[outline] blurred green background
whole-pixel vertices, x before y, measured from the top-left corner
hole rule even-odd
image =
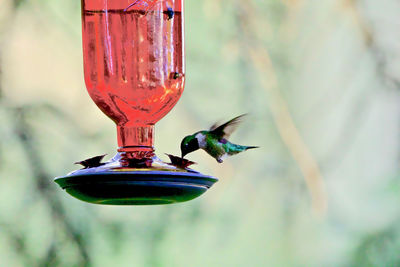
[[[186,47],[187,79],[185,91],[177,105],[156,127],[156,148],[159,156],[165,160],[164,152],[178,154],[180,141],[183,136],[246,112],[251,114],[230,140],[247,145],[258,145],[262,148],[232,157],[221,165],[201,151],[192,154],[189,158],[200,163],[194,169],[221,178],[204,196],[189,202],[164,206],[105,206],[88,204],[70,197],[53,182],[53,178],[76,169],[73,162],[104,153],[112,156],[117,148],[114,123],[101,113],[86,93],[83,76],[81,39],[80,2],[68,0],[0,0],[0,266],[305,266],[400,266],[400,168],[400,38],[399,30],[400,4],[398,0],[216,0],[186,0]]]

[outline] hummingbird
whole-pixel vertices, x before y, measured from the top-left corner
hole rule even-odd
[[[227,140],[239,124],[241,120],[246,114],[238,116],[219,126],[215,124],[208,130],[203,130],[187,136],[182,140],[181,144],[181,148],[182,158],[189,153],[201,149],[205,150],[208,154],[215,158],[218,163],[221,163],[228,157],[250,149],[259,148],[256,146],[244,146],[232,143]]]

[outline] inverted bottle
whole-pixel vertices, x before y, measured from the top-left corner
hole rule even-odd
[[[175,105],[183,92],[185,79],[184,70],[184,22],[182,14],[183,0],[162,1],[114,0],[82,0],[82,6],[84,71],[86,87],[92,99],[101,110],[116,123],[117,127],[119,151],[129,153],[135,157],[150,157],[153,150],[154,124],[167,114]]]

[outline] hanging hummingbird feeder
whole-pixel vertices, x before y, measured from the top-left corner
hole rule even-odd
[[[185,80],[183,0],[82,0],[82,18],[84,73],[86,86],[89,94],[100,110],[115,122],[117,127],[118,147],[117,153],[110,161],[102,163],[102,156],[95,157],[79,162],[84,168],[73,172],[63,177],[57,177],[54,181],[71,195],[81,200],[96,204],[133,205],[167,204],[191,200],[201,195],[216,182],[216,178],[202,174],[188,168],[192,162],[169,155],[172,163],[165,163],[155,155],[153,146],[154,125],[174,107],[183,92]]]

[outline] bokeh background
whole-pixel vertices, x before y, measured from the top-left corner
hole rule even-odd
[[[232,138],[234,142],[262,147],[231,158],[221,165],[201,151],[191,154],[190,159],[200,163],[194,169],[217,176],[221,180],[202,197],[186,203],[163,206],[105,206],[88,204],[70,197],[53,182],[53,178],[76,169],[73,162],[104,153],[112,156],[116,149],[116,131],[113,122],[101,113],[86,93],[83,76],[81,37],[80,2],[68,0],[0,0],[0,266],[312,266],[400,266],[400,182],[399,178],[400,150],[400,2],[396,0],[186,0],[186,46],[187,80],[185,92],[175,108],[156,125],[156,146],[158,154],[165,160],[164,152],[178,154],[180,141],[183,136],[243,113],[251,114]]]

